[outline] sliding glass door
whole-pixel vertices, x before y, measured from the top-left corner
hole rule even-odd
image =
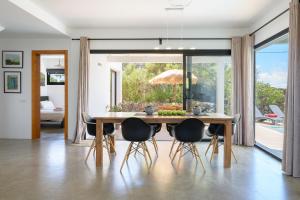
[[[204,113],[220,113],[231,114],[232,100],[232,74],[231,59],[230,55],[225,55],[203,56],[197,55],[195,56],[185,56],[185,81],[184,102],[187,110],[191,110],[194,106],[199,105]]]
[[[284,130],[284,108],[285,96],[287,85],[288,54],[288,31],[286,30],[279,34],[256,46],[255,53],[255,59],[256,63],[255,68],[256,71],[255,76],[255,102],[255,136],[256,144],[277,157],[282,158],[282,154]]]

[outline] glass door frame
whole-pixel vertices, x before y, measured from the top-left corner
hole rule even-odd
[[[229,49],[222,49],[216,50],[218,49],[213,49],[211,50],[199,50],[196,52],[184,52],[183,55],[183,109],[185,110],[189,109],[187,108],[187,104],[188,100],[191,100],[191,94],[187,89],[187,79],[188,81],[188,85],[191,86],[192,82],[192,73],[187,74],[187,70],[188,64],[192,61],[188,60],[193,56],[231,56],[231,50]]]
[[[256,147],[268,154],[274,158],[280,161],[283,160],[277,155],[276,155],[269,150],[263,145],[260,144],[256,142],[256,133],[255,122],[256,124],[255,115],[256,97],[256,79],[257,81],[256,72],[256,50],[265,45],[287,34],[289,34],[289,28],[287,28],[283,30],[270,37],[255,45],[254,46],[254,63],[253,68],[254,66],[254,72],[253,77],[254,75],[254,81],[253,85],[254,85],[253,89],[254,103],[253,114],[254,118],[253,119],[254,133],[254,137],[255,147]]]

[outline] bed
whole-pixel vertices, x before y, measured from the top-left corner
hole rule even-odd
[[[49,97],[47,96],[41,96],[40,100],[41,102],[40,117],[42,126],[49,125],[57,125],[61,127],[62,128],[64,124],[64,110],[61,108],[56,108],[50,100],[49,102]]]

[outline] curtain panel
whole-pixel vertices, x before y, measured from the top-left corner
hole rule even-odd
[[[296,177],[300,177],[300,11],[299,0],[293,0],[290,4],[289,36],[289,53],[288,76],[287,91],[286,95],[285,108],[285,123],[283,157],[282,164],[282,168],[285,173],[292,176]]]
[[[254,146],[254,82],[254,36],[247,35],[243,37],[236,37],[232,38],[232,53],[233,75],[233,114],[241,114],[241,119],[239,124],[238,124],[236,133],[234,136],[233,143],[239,145]]]
[[[88,112],[88,92],[89,84],[88,86],[89,74],[89,63],[90,51],[89,42],[88,38],[84,37],[80,37],[80,51],[79,72],[78,88],[77,101],[77,117],[76,130],[75,137],[73,142],[76,143],[80,143],[81,140],[84,135],[86,128],[81,116],[83,112],[89,113]]]

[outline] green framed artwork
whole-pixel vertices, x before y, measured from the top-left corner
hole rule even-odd
[[[23,68],[23,51],[2,51],[2,67],[5,68]]]
[[[4,93],[21,93],[21,72],[19,71],[5,71],[4,74]]]

